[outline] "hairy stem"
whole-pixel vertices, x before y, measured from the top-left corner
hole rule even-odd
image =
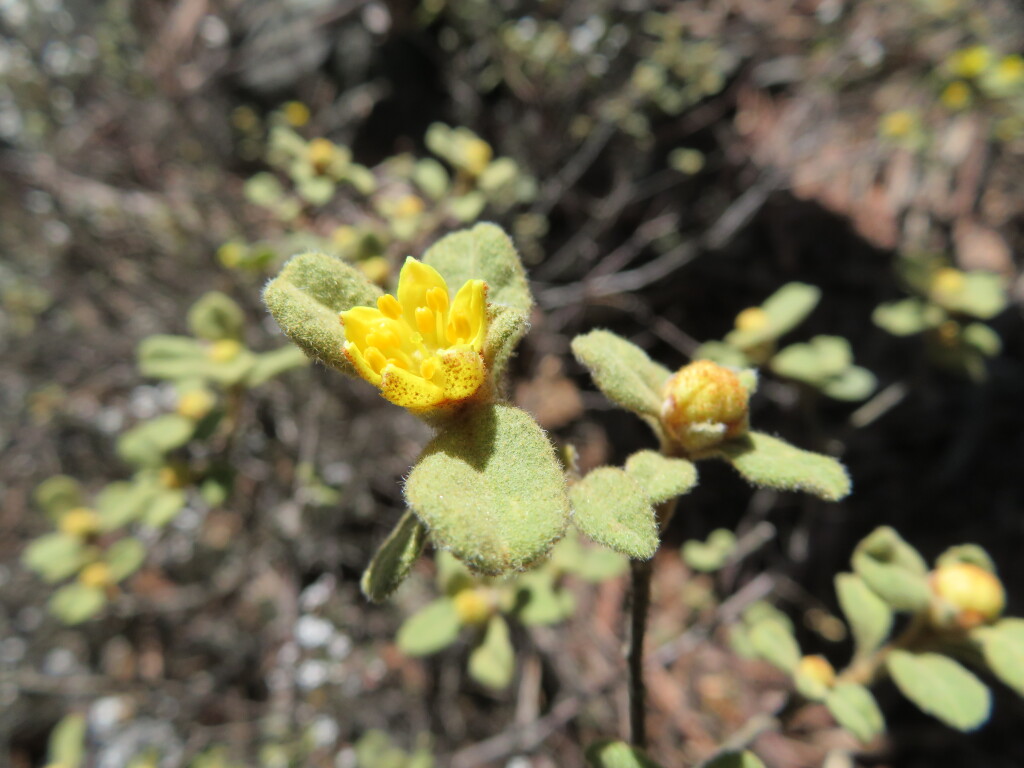
[[[650,587],[652,571],[652,561],[634,561],[630,563],[631,567],[632,587],[630,644],[628,656],[630,724],[631,744],[642,749],[646,746],[646,688],[643,676],[644,661],[643,656],[647,617],[650,601]]]

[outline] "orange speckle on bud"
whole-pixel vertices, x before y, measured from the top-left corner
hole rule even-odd
[[[709,448],[729,438],[744,434],[748,427],[749,395],[736,373],[712,361],[702,360],[683,367],[669,379],[663,390],[662,421],[670,435],[689,453]]]
[[[801,658],[798,667],[798,673],[830,689],[835,684],[836,678],[836,674],[834,669],[830,662],[823,656],[819,655],[806,655]]]
[[[945,627],[956,626],[962,629],[968,629],[993,621],[1001,615],[1005,607],[1005,590],[998,576],[973,563],[958,562],[938,567],[930,576],[931,589],[937,600],[931,611],[933,623]]]

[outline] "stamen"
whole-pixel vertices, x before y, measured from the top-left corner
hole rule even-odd
[[[439,316],[447,312],[449,305],[449,300],[447,292],[438,287],[434,287],[429,289],[426,293],[427,306]]]
[[[402,309],[400,304],[396,298],[390,294],[381,295],[377,300],[377,306],[381,313],[392,319],[399,319],[402,315]]]
[[[392,357],[387,359],[387,364],[395,366],[409,371],[410,367],[407,359],[403,360],[396,358]]]
[[[380,350],[375,347],[368,347],[364,353],[364,357],[375,373],[380,374],[383,367],[387,364],[387,360]]]
[[[419,332],[425,336],[429,337],[435,330],[435,316],[433,311],[425,307],[420,307],[415,310],[415,319]]]
[[[449,342],[459,344],[469,342],[471,335],[471,327],[468,319],[462,313],[457,316],[452,318],[449,324],[448,332]]]

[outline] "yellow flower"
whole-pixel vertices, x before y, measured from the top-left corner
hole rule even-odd
[[[401,270],[396,297],[390,294],[379,297],[376,307],[356,307],[340,314],[346,337],[345,354],[361,377],[378,387],[385,399],[414,411],[428,411],[466,400],[480,389],[486,374],[482,354],[487,329],[486,306],[486,284],[481,280],[468,280],[450,302],[447,283],[435,269],[409,256]]]
[[[299,101],[289,101],[284,105],[283,112],[286,121],[293,127],[304,127],[309,121],[311,116],[309,108],[303,103]]]
[[[945,267],[938,270],[932,278],[930,288],[933,295],[939,297],[947,297],[954,296],[965,288],[966,280],[964,273],[960,270],[950,267]]]
[[[916,115],[908,110],[897,110],[886,114],[882,117],[879,126],[879,130],[882,136],[889,138],[906,138],[910,136],[916,131],[918,124]]]
[[[88,587],[101,588],[105,588],[113,585],[114,581],[112,574],[108,565],[103,562],[97,562],[85,566],[79,573],[78,578],[79,582]]]
[[[976,45],[955,52],[948,61],[949,69],[954,75],[968,79],[977,77],[985,71],[992,63],[992,53],[990,49],[984,46]]]
[[[831,688],[835,683],[836,677],[835,670],[831,664],[824,656],[818,655],[806,655],[801,658],[798,667],[798,674],[801,674],[827,688]]]
[[[229,362],[237,357],[242,352],[243,348],[242,343],[234,339],[223,339],[213,343],[207,350],[207,355],[212,362],[221,363]]]
[[[494,612],[495,606],[494,600],[490,590],[475,588],[467,588],[459,591],[454,597],[454,606],[460,621],[465,625],[476,625],[485,623]]]
[[[1001,615],[1005,607],[1005,590],[997,576],[975,564],[959,562],[939,567],[931,573],[930,582],[933,592],[940,602],[932,611],[933,620],[938,624],[944,626],[954,625],[964,629],[969,629],[994,620]]]
[[[972,97],[972,93],[970,88],[964,81],[958,80],[947,85],[942,92],[940,98],[943,105],[949,109],[957,111],[962,110],[970,104]]]
[[[100,519],[98,514],[92,509],[80,507],[71,509],[63,514],[59,520],[58,527],[62,533],[77,538],[87,538],[97,533],[100,527]]]
[[[194,421],[199,421],[206,417],[216,404],[216,399],[214,394],[208,390],[202,389],[193,389],[181,394],[178,400],[176,410],[179,415]]]
[[[493,151],[490,145],[484,140],[475,137],[465,141],[462,147],[462,163],[466,171],[474,176],[478,176],[487,168],[493,156]]]
[[[738,314],[735,319],[735,328],[740,331],[755,331],[760,330],[767,326],[769,322],[769,317],[766,311],[760,307],[749,307]]]
[[[670,434],[688,451],[697,451],[711,447],[729,438],[741,435],[747,431],[749,422],[748,416],[749,394],[737,375],[732,371],[711,361],[701,360],[683,367],[667,381],[663,391],[662,421]]]
[[[323,138],[315,138],[308,143],[306,150],[306,156],[309,163],[313,166],[317,173],[322,173],[331,165],[335,158],[336,154],[336,147],[334,143],[327,139]]]

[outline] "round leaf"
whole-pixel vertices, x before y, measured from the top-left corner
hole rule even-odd
[[[978,727],[986,721],[990,713],[991,699],[989,690],[977,677],[951,658],[935,653],[925,653],[917,654],[901,650],[894,650],[887,657],[885,666],[899,690],[921,710],[934,716],[948,725],[962,731],[969,731]]]
[[[612,467],[602,467],[592,471],[569,489],[574,513],[573,521],[579,530],[595,541],[632,558],[644,560],[653,557],[659,544],[658,529],[654,511],[643,488],[625,471]]]

